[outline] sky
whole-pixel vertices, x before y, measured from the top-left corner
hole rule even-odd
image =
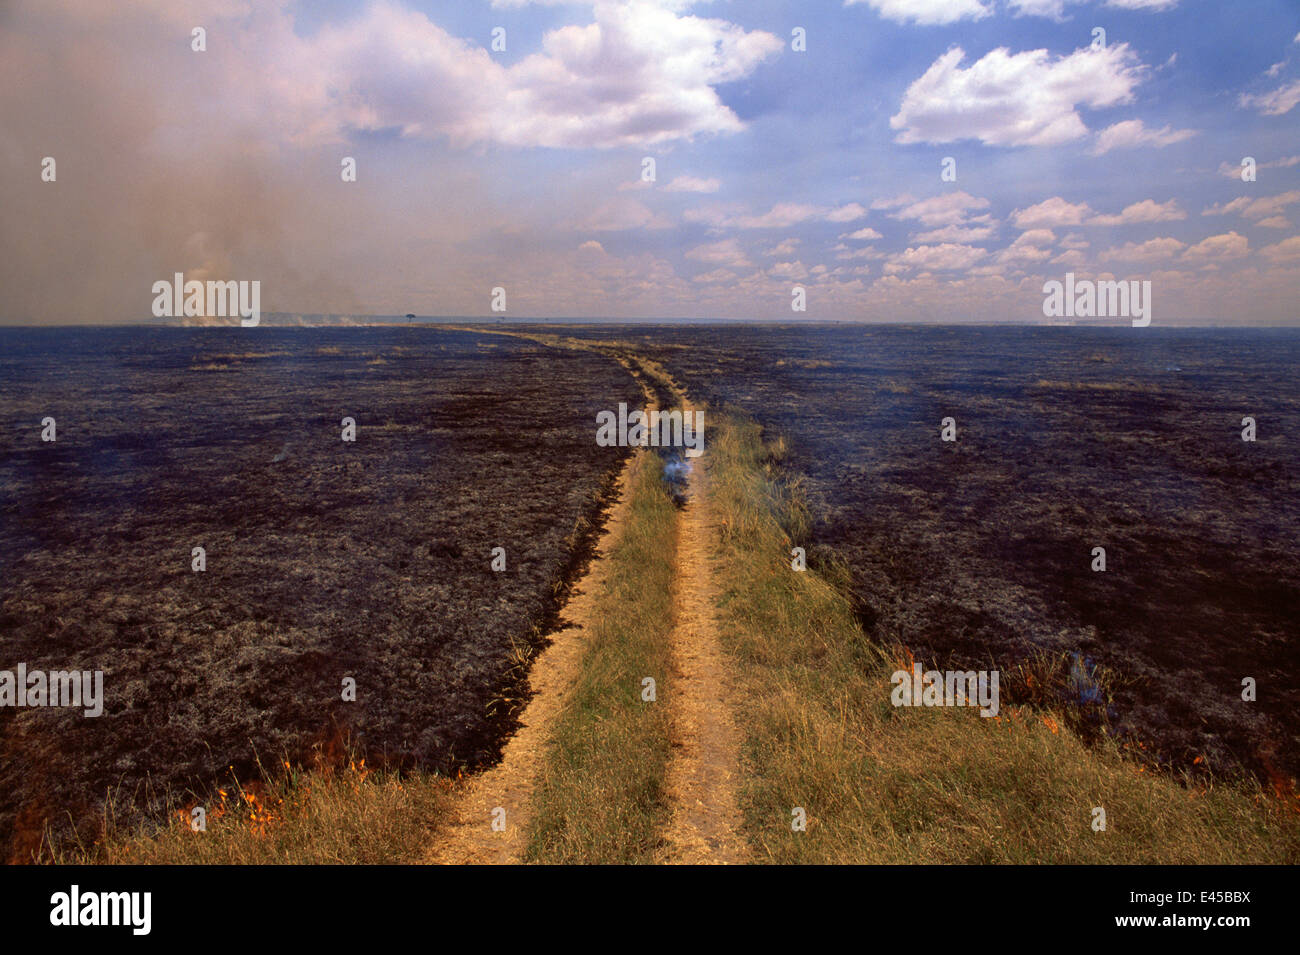
[[[506,317],[1043,323],[1044,283],[1075,277],[1150,281],[1152,324],[1300,324],[1300,1],[1289,0],[857,0],[639,0],[575,3],[534,0],[319,2],[280,0],[140,0],[103,4],[66,0],[9,0],[0,6],[0,322],[28,324],[149,322],[158,280],[259,280],[263,312],[493,317],[494,289],[504,289]],[[803,288],[806,311],[792,311],[794,287]],[[1254,160],[1254,182],[1241,179],[1245,158]]]

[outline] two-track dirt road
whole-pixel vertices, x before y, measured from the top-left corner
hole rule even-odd
[[[740,732],[733,715],[729,660],[721,644],[715,609],[719,589],[714,561],[719,529],[709,502],[707,445],[704,455],[695,458],[687,482],[686,503],[678,512],[676,560],[671,603],[675,614],[671,633],[672,691],[659,699],[670,708],[671,754],[665,781],[669,820],[662,837],[659,860],[671,864],[734,863],[746,860],[746,847],[739,830],[738,788]],[[532,662],[529,679],[533,695],[521,717],[522,729],[506,743],[500,763],[460,782],[451,821],[437,832],[427,860],[444,864],[513,863],[522,862],[535,782],[543,762],[550,728],[581,671],[587,624],[605,610],[598,599],[609,572],[608,555],[621,534],[626,518],[629,461],[620,478],[618,501],[610,513],[595,556],[563,614],[569,625],[553,635],[551,644]],[[657,393],[669,393],[682,407],[693,407],[682,389],[656,365],[624,354],[618,357],[640,380],[650,404]],[[537,337],[557,347],[592,347],[588,344],[553,336]],[[505,828],[493,829],[494,812],[498,818],[504,809]]]

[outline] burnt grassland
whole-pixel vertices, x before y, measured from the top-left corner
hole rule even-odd
[[[1083,738],[1107,737],[1135,758],[1182,774],[1252,775],[1277,792],[1292,795],[1300,763],[1300,497],[1300,336],[1293,331],[1059,328],[704,326],[565,330],[578,337],[627,339],[638,352],[658,360],[694,394],[716,407],[738,406],[788,442],[788,466],[808,507],[810,564],[847,589],[860,625],[873,643],[940,668],[1001,668],[1003,702],[1061,707]],[[951,415],[958,425],[956,443],[939,441],[940,420]],[[1242,417],[1258,420],[1258,441],[1241,441]],[[1243,677],[1258,681],[1259,702],[1241,700]],[[1094,546],[1106,548],[1107,572],[1090,570]]]
[[[213,786],[261,778],[264,767],[358,766],[451,773],[493,761],[523,701],[528,653],[556,623],[566,588],[588,556],[623,453],[594,444],[595,412],[641,396],[633,378],[612,361],[520,340],[428,329],[261,329],[253,336],[212,329],[5,329],[0,354],[0,668],[104,670],[105,714],[97,720],[59,709],[0,709],[0,849],[10,861],[29,859],[47,825],[58,839],[73,829],[88,843],[100,832],[107,795],[118,825],[128,827],[202,798],[215,806]],[[40,442],[40,420],[48,414],[57,420],[57,442]],[[491,572],[491,548],[506,547],[507,571]],[[343,416],[358,423],[356,443],[340,441]],[[206,572],[191,571],[191,548],[206,548]],[[357,681],[357,702],[340,699],[344,676]]]
[[[795,542],[808,539],[809,514],[802,484],[784,465],[789,447],[782,438],[764,440],[762,427],[745,415],[715,415],[710,468],[715,511],[722,516],[720,621],[725,646],[736,662],[740,722],[747,731],[741,759],[743,830],[755,861],[806,864],[1294,864],[1300,857],[1300,816],[1295,798],[1277,798],[1253,779],[1188,779],[1150,771],[1108,736],[1087,740],[1070,725],[1070,705],[1062,699],[1003,704],[995,718],[966,707],[896,708],[890,703],[891,673],[903,663],[892,648],[867,637],[836,567],[792,572],[786,556]],[[805,814],[806,829],[796,832],[791,823],[795,806]]]

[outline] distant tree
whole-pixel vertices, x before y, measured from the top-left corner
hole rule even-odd
[[[412,322],[415,316],[414,314],[408,313],[405,317],[407,318],[408,324]]]

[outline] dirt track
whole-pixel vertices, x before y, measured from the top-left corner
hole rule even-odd
[[[745,861],[745,844],[737,829],[740,818],[737,795],[740,733],[729,700],[729,663],[720,642],[715,612],[718,589],[713,559],[718,528],[708,502],[706,456],[695,458],[679,520],[673,602],[677,614],[671,636],[674,671],[671,693],[662,699],[671,709],[672,754],[665,783],[671,810],[659,861],[672,864],[724,864]],[[463,782],[450,825],[438,832],[428,861],[442,864],[516,863],[522,861],[533,790],[551,727],[582,667],[587,625],[603,611],[596,600],[609,573],[607,557],[622,532],[626,519],[629,460],[620,478],[618,502],[611,513],[595,557],[563,614],[569,624],[533,662],[529,679],[534,694],[523,715],[521,730],[506,744],[500,764]],[[671,393],[684,407],[692,407],[685,394],[656,364],[620,358],[640,379],[651,403],[656,391]],[[505,809],[505,827],[493,829],[493,813]],[[551,343],[571,347],[575,344],[552,339]]]

